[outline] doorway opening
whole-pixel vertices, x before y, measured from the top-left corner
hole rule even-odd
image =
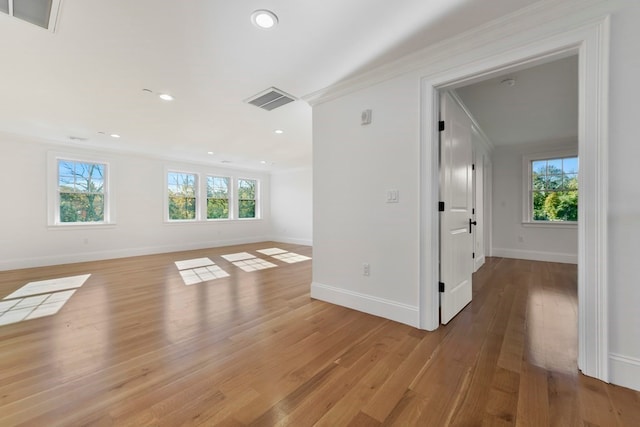
[[[466,62],[461,58],[459,65],[422,79],[423,142],[422,175],[425,184],[422,193],[424,199],[422,219],[423,253],[428,256],[422,261],[421,310],[421,324],[424,329],[436,329],[438,325],[439,298],[438,275],[439,255],[437,246],[439,226],[438,213],[429,210],[438,205],[438,110],[439,92],[481,81],[508,71],[516,71],[575,55],[579,57],[579,99],[578,142],[581,176],[589,178],[580,180],[580,208],[578,224],[578,368],[585,374],[608,382],[607,255],[606,241],[607,231],[606,212],[607,172],[607,96],[608,90],[606,28],[609,23],[606,19],[589,27],[528,44],[505,53],[500,52],[481,60]]]

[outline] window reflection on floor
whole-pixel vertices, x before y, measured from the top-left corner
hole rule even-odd
[[[527,358],[530,363],[551,371],[571,373],[575,371],[577,360],[577,301],[576,296],[541,287],[530,290],[527,308]]]
[[[78,288],[82,286],[90,276],[90,274],[53,279],[28,283],[11,294],[3,298],[0,302],[0,326],[52,315],[56,314],[72,296]]]
[[[187,285],[191,285],[221,278],[228,277],[230,275],[208,258],[198,258],[196,259],[177,261],[175,263],[176,267],[180,270],[179,272],[186,286]]]
[[[257,252],[267,255],[284,262],[289,263],[295,263],[304,261],[312,259],[306,256],[291,252],[278,248],[266,248],[268,249],[257,250]]]

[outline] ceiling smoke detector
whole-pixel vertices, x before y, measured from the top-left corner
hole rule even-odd
[[[516,80],[515,78],[504,78],[499,84],[511,87],[515,86]]]
[[[255,95],[244,101],[246,102],[268,111],[272,110],[296,100],[296,98],[277,88],[272,87]]]

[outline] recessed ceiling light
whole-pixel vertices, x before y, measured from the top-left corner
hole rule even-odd
[[[164,93],[162,93],[158,95],[161,99],[166,101],[170,101],[174,100],[174,97],[172,95]]]
[[[215,153],[212,151],[208,151],[207,153],[208,155],[212,155]]]
[[[275,133],[278,134],[282,134],[285,132],[281,129],[277,129],[273,132]]]
[[[278,17],[272,12],[268,10],[257,10],[252,13],[251,18],[252,23],[256,26],[263,29],[269,29],[275,26],[278,22]]]
[[[113,133],[115,134],[111,134],[109,135],[113,138],[118,138],[122,137],[118,134],[117,134]]]
[[[263,160],[259,162],[262,164],[266,164],[267,162]]]

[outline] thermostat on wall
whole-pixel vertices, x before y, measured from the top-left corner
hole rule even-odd
[[[370,109],[366,109],[368,110],[364,110],[361,114],[361,125],[367,125],[371,123],[372,117],[372,110]]]

